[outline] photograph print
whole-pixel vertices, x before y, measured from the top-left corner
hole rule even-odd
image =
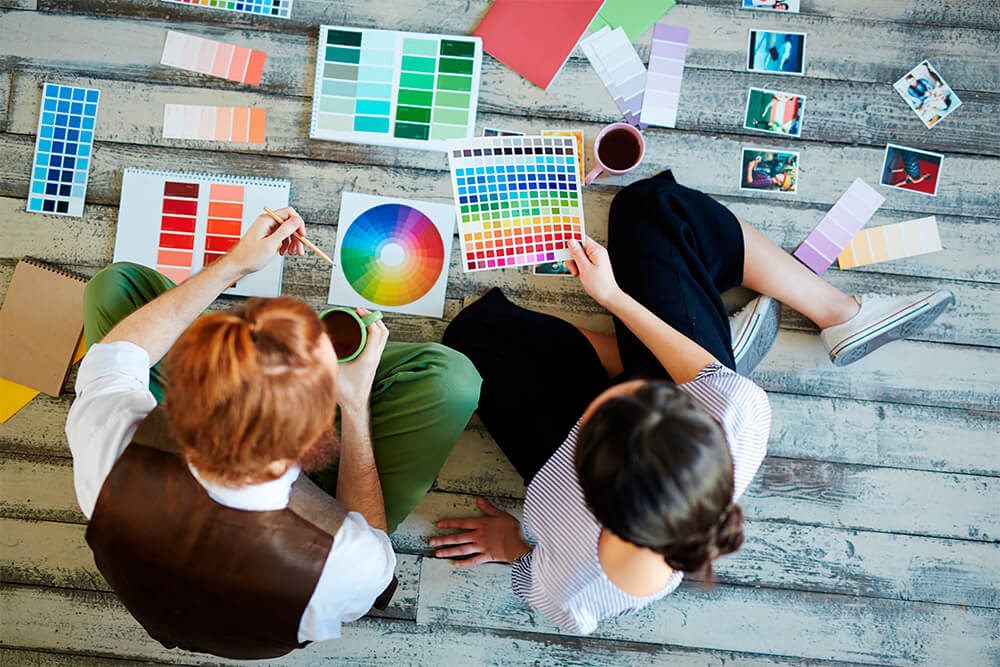
[[[786,136],[799,137],[801,133],[805,96],[777,91],[755,88],[749,89],[745,115],[744,128]]]
[[[778,32],[750,29],[749,36],[747,63],[747,70],[758,72],[795,75],[802,75],[804,71],[804,57],[806,34]]]
[[[938,122],[958,108],[962,103],[960,99],[926,59],[893,84],[895,89],[928,128],[934,127]]]
[[[742,8],[767,11],[779,11],[791,13],[799,13],[800,7],[800,0],[742,0]]]
[[[757,190],[788,193],[793,195],[796,191],[796,186],[799,164],[799,154],[795,152],[783,151],[772,149],[742,148],[740,190]]]
[[[935,197],[944,155],[893,144],[887,144],[882,170],[881,185],[908,190]]]

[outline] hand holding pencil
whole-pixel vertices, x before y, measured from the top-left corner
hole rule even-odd
[[[291,234],[294,238],[315,252],[325,260],[332,265],[333,263],[332,259],[316,246],[297,230]],[[282,218],[268,207],[264,207],[265,212],[275,221],[280,224],[285,223],[286,219]],[[293,250],[301,256],[305,256],[300,245]],[[283,254],[288,251],[291,246],[286,246],[283,244],[280,252]],[[286,210],[290,212],[290,217],[298,214],[289,206]],[[304,226],[300,227],[304,232]]]

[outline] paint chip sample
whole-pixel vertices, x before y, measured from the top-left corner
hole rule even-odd
[[[860,178],[856,178],[851,185],[793,254],[797,258],[817,274],[822,275],[849,244],[886,199]]]
[[[633,125],[639,125],[646,79],[646,70],[633,46],[621,28],[613,30],[605,27],[580,42],[580,46],[611,95],[626,121]]]
[[[654,27],[650,57],[640,118],[643,123],[671,128],[675,127],[683,71],[689,36],[689,29],[660,24]]]
[[[266,110],[261,108],[226,107],[166,104],[164,110],[163,138],[226,141],[246,143],[263,143],[265,139]]]
[[[264,16],[286,19],[290,18],[293,0],[163,0],[172,3],[198,6]]]
[[[935,215],[923,218],[861,230],[852,240],[838,258],[839,269],[846,269],[873,263],[903,258],[943,250]]]
[[[266,56],[265,52],[203,38],[168,29],[161,59],[161,64],[256,86],[259,85]]]

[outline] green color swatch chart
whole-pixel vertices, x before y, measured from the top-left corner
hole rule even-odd
[[[448,139],[473,137],[482,63],[482,41],[478,38],[321,25],[310,134],[311,138],[446,151]]]

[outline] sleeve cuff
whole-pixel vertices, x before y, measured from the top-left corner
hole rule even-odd
[[[118,341],[106,344],[98,343],[91,346],[80,365],[75,386],[77,393],[83,393],[88,385],[102,377],[114,375],[128,377],[137,381],[143,389],[148,389],[150,362],[149,355],[142,347],[127,341]]]

